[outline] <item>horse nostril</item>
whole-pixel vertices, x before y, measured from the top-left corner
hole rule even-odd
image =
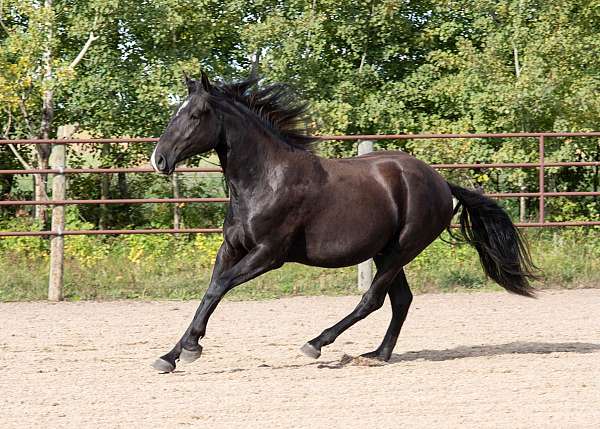
[[[159,170],[162,171],[166,170],[167,164],[166,160],[164,156],[159,154],[156,158],[156,164]]]
[[[165,174],[170,174],[175,166],[170,164],[168,155],[166,156],[158,152],[156,147],[151,157],[150,162],[155,171]]]

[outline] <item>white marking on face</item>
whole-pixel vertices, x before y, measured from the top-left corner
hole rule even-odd
[[[178,116],[183,109],[189,104],[189,99],[186,99],[179,108],[175,116]]]
[[[155,156],[158,145],[157,145],[154,150],[151,157],[151,164],[152,166],[156,172],[159,172],[159,170],[156,164]]]

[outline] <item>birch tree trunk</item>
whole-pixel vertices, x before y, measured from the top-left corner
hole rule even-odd
[[[43,68],[44,72],[42,78],[42,109],[40,130],[38,137],[42,139],[48,139],[50,135],[51,124],[54,116],[53,93],[52,84],[53,74],[52,63],[53,25],[51,17],[52,4],[52,0],[45,0],[44,6],[48,13],[48,20],[45,24],[46,40],[46,45],[42,57]],[[40,169],[47,169],[49,165],[49,160],[51,152],[51,146],[47,144],[39,144],[35,146],[37,158],[37,167]],[[34,197],[37,202],[46,199],[47,174],[40,174],[35,176],[35,183]],[[35,219],[45,224],[47,221],[47,206],[41,205],[35,205]]]
[[[100,198],[104,200],[109,198],[110,186],[112,175],[110,174],[101,174],[101,189]],[[108,225],[108,206],[105,204],[101,204],[100,207],[99,225],[99,229],[107,229]],[[109,145],[103,145],[101,151],[102,167],[105,167],[104,162],[109,153]]]

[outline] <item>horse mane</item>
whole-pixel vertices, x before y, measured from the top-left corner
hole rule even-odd
[[[314,142],[319,139],[310,135],[306,123],[308,119],[308,103],[299,101],[297,95],[288,84],[276,83],[262,87],[258,86],[261,78],[251,77],[244,80],[232,83],[225,83],[213,86],[213,95],[221,95],[239,102],[256,114],[265,126],[280,136],[284,142],[295,148],[310,151]]]

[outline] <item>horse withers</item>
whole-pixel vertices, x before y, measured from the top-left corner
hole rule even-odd
[[[465,240],[476,247],[486,274],[507,290],[525,296],[534,295],[529,281],[533,276],[533,266],[523,241],[507,214],[492,200],[480,194],[449,183],[429,165],[401,151],[378,152],[347,159],[323,159],[309,150],[315,140],[301,127],[307,108],[286,85],[276,84],[260,87],[258,79],[252,78],[237,83],[214,85],[203,72],[200,80],[186,79],[189,94],[169,123],[153,152],[151,162],[156,172],[172,174],[177,163],[197,154],[216,150],[230,193],[230,201],[223,228],[224,240],[218,252],[209,286],[190,325],[174,348],[155,362],[153,368],[166,372],[174,371],[177,360],[190,362],[200,357],[202,348],[198,341],[204,337],[209,317],[227,291],[268,271],[279,268],[287,261],[320,267],[345,267],[373,258],[378,269],[371,285],[352,312],[303,346],[300,351],[313,358],[320,357],[322,347],[331,344],[344,331],[383,305],[387,293],[391,302],[392,318],[380,347],[364,356],[389,361],[413,298],[403,268],[449,227],[453,213],[453,195],[459,202],[461,231]]]

